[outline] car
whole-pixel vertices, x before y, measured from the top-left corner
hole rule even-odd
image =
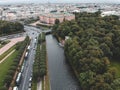
[[[32,49],[35,50],[35,48]]]
[[[18,90],[18,87],[16,86],[12,88],[14,89],[12,90]]]
[[[32,81],[32,77],[30,77],[29,80],[30,83]]]
[[[29,88],[31,88],[31,81],[29,84]]]
[[[33,74],[31,72],[31,78]]]
[[[31,88],[28,88],[28,90],[31,90]]]

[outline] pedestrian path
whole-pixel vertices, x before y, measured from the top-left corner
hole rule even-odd
[[[24,37],[20,37],[18,38],[10,39],[10,42],[0,49],[0,55],[1,55],[13,46],[18,42],[22,41],[26,38]]]
[[[40,80],[37,84],[37,90],[42,90],[42,81]]]

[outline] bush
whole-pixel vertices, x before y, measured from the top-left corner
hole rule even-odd
[[[8,74],[11,76],[13,76],[15,72],[15,70],[9,70]]]
[[[4,82],[5,82],[7,87],[9,87],[10,84],[12,80],[12,76],[11,75],[7,75],[4,80]]]
[[[16,70],[16,66],[13,66],[13,64],[10,68],[10,70]]]

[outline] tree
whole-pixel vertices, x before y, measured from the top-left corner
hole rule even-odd
[[[100,49],[104,52],[104,56],[108,56],[108,57],[112,56],[112,52],[111,51],[109,46],[108,48],[108,45],[104,43],[103,42],[100,46]]]
[[[12,76],[8,75],[7,75],[4,81],[5,84],[6,82],[8,88],[9,84],[10,85],[12,78]]]
[[[94,72],[90,71],[85,71],[87,72],[80,73],[79,78],[81,85],[82,89],[85,90],[90,90],[90,86],[94,84],[95,82],[94,78],[95,74]]]
[[[120,78],[116,79],[115,79],[111,85],[113,89],[114,90],[119,90],[120,88]]]
[[[1,29],[0,34],[11,34],[17,32],[23,32],[24,31],[24,27],[21,23],[15,22],[4,21],[0,20],[0,31]]]
[[[98,12],[92,13],[82,12],[84,13],[74,14],[76,15],[76,19],[72,21],[65,21],[61,23],[54,27],[56,30],[53,31],[59,39],[65,39],[65,36],[71,36],[69,37],[71,38],[66,41],[65,42],[64,52],[65,52],[66,59],[70,64],[73,68],[75,72],[79,75],[79,79],[81,87],[83,90],[118,90],[118,88],[116,89],[115,86],[116,88],[119,84],[119,82],[113,80],[116,80],[116,71],[115,69],[111,69],[110,64],[110,60],[108,59],[114,59],[112,60],[119,59],[120,57],[120,30],[119,32],[120,26],[120,21],[117,19],[120,19],[116,16],[110,16],[102,17],[100,16],[101,12],[99,10]],[[115,82],[114,84],[112,83]],[[115,85],[114,87],[112,86]]]
[[[60,23],[59,19],[56,19],[55,21],[55,25],[56,23],[57,25]]]

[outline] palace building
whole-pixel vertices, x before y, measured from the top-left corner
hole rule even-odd
[[[69,21],[75,19],[75,15],[74,14],[66,13],[62,14],[64,13],[45,13],[47,14],[42,14],[39,16],[40,20],[41,23],[50,24],[52,25],[55,24],[55,20],[58,19],[59,19],[60,23],[63,22],[64,19]]]

